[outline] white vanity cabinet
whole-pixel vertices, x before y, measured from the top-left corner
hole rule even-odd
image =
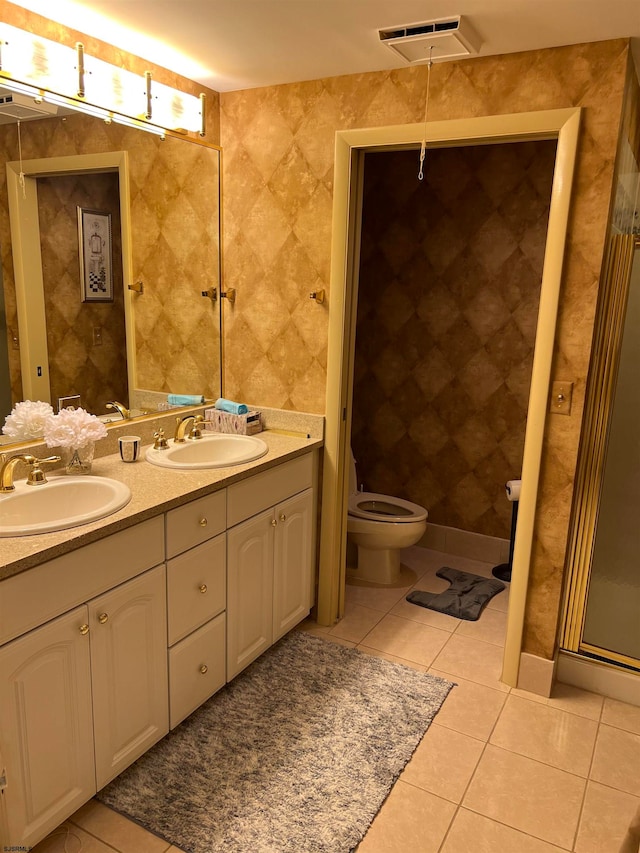
[[[87,607],[91,654],[91,674],[95,744],[96,786],[99,790],[165,735],[168,729],[166,638],[166,589],[165,566],[161,565],[91,601]]]
[[[2,582],[1,637],[20,635],[0,647],[0,768],[5,780],[0,838],[5,847],[34,845],[91,797],[94,793],[149,748],[168,731],[165,565],[144,570],[163,558],[162,519],[152,519]]]
[[[308,614],[313,602],[317,478],[316,454],[309,452],[46,562],[0,581],[0,848],[29,848],[39,842],[99,790]]]
[[[4,821],[0,823],[0,838],[4,849],[21,846],[28,849],[82,805],[96,792],[93,735],[89,638],[79,630],[87,625],[87,613],[84,605],[0,648],[0,678],[3,688],[0,692],[0,767],[7,786],[2,793]]]
[[[226,492],[222,490],[167,513],[167,581],[170,711],[170,727],[174,727],[225,684],[226,602]]]
[[[314,502],[314,469],[312,453],[306,455],[234,485],[227,489],[227,643],[227,681],[231,679],[308,614],[313,602]]]

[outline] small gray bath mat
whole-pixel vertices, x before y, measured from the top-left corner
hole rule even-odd
[[[437,576],[450,581],[451,585],[447,590],[439,594],[416,590],[407,595],[406,600],[410,602],[463,620],[474,621],[478,620],[483,608],[493,596],[505,589],[505,585],[500,581],[446,567],[435,572]]]
[[[298,631],[286,636],[99,793],[98,800],[126,815],[188,853],[349,853],[357,846],[453,685],[444,680]]]

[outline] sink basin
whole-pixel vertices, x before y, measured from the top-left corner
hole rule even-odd
[[[253,461],[268,453],[268,447],[263,440],[253,436],[214,433],[203,435],[199,440],[186,439],[184,443],[175,443],[170,439],[168,449],[158,450],[151,448],[146,451],[146,460],[151,463],[163,467],[177,469],[201,469],[227,467]]]
[[[24,480],[15,483],[15,491],[0,496],[0,537],[29,535],[57,531],[77,526],[106,517],[125,506],[131,498],[131,492],[126,485],[118,481],[102,477],[64,475],[59,477],[51,476],[46,484],[29,487]]]

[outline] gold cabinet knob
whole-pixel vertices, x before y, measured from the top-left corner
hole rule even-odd
[[[206,527],[208,522],[206,517],[202,517],[199,522],[200,526],[202,527]]]
[[[274,517],[271,521],[271,525],[274,527],[278,526],[277,525],[277,521]]]
[[[86,635],[89,631],[89,625],[85,624],[82,624],[79,628],[79,630],[82,635]]]
[[[203,584],[200,585],[199,588],[200,593],[205,594],[207,591],[207,585],[203,583]]]
[[[104,612],[100,614],[99,613],[98,620],[100,624],[104,624],[108,621],[108,617],[109,618],[107,613]]]
[[[286,520],[286,516],[283,512],[280,516],[280,521],[283,522]]]
[[[201,674],[206,674],[208,671],[208,667],[206,664],[202,664],[199,669],[199,670]]]

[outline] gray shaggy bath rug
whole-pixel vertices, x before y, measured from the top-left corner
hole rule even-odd
[[[441,679],[299,632],[287,635],[98,794],[99,800],[190,853],[347,853],[358,844],[453,685]]]

